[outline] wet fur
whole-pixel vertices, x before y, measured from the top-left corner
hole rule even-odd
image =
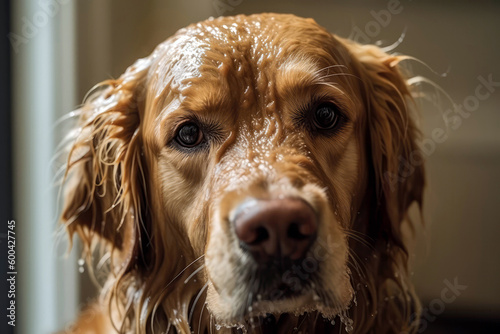
[[[418,133],[410,111],[412,103],[408,86],[398,66],[401,57],[387,54],[375,46],[361,45],[332,35],[311,20],[277,13],[217,19],[190,26],[159,45],[149,57],[139,60],[118,79],[105,81],[92,90],[78,111],[79,119],[69,148],[62,219],[70,235],[77,234],[83,242],[85,255],[90,263],[96,255],[108,258],[106,276],[99,300],[85,311],[68,332],[82,333],[151,333],[189,333],[238,332],[218,325],[237,322],[253,332],[290,333],[296,328],[304,333],[339,332],[352,325],[352,333],[391,333],[416,330],[419,308],[407,271],[408,251],[402,229],[410,204],[422,204],[424,173],[421,165],[401,178],[402,162],[420,155],[415,143]],[[239,317],[247,306],[258,305],[243,300],[251,287],[244,285],[253,272],[241,263],[250,263],[235,245],[228,225],[223,223],[234,206],[248,194],[258,198],[282,194],[304,198],[323,214],[319,240],[329,249],[335,245],[340,248],[321,265],[322,271],[314,273],[315,287],[306,286],[303,290],[318,293],[323,302],[320,311],[312,309],[313,302],[303,302],[302,316],[287,312],[280,315],[279,309],[293,308],[293,302],[269,303],[244,318]],[[292,126],[283,111],[303,108],[306,98],[326,89],[335,95],[338,103],[351,112],[346,128],[333,139],[307,137],[307,129]],[[168,125],[184,115],[186,110],[211,110],[196,116],[213,127],[210,146],[205,153],[187,155],[165,147],[171,138],[172,128]],[[251,158],[260,159],[265,171],[259,173],[259,166],[251,163]],[[228,28],[234,23],[239,31],[233,32]],[[275,56],[259,58],[259,52]],[[316,286],[332,287],[323,291]],[[252,39],[257,33],[259,44]]]

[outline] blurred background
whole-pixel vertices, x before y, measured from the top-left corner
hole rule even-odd
[[[499,333],[500,329],[500,222],[498,212],[500,204],[500,1],[465,1],[395,0],[377,1],[165,0],[134,1],[130,0],[3,0],[0,13],[1,34],[0,139],[2,162],[0,173],[0,212],[4,215],[0,239],[2,265],[0,276],[1,286],[0,309],[7,309],[6,287],[6,221],[16,220],[16,333],[49,333],[64,328],[94,293],[86,271],[78,265],[78,251],[66,255],[67,243],[57,241],[57,187],[53,187],[55,170],[49,166],[65,128],[55,124],[64,115],[76,108],[91,87],[102,80],[117,77],[136,59],[148,55],[156,45],[182,27],[212,16],[273,12],[291,13],[312,18],[332,32],[365,43],[378,43],[388,47],[404,37],[394,52],[412,55],[426,64],[407,62],[415,73],[426,77],[442,88],[462,111],[452,124],[445,125],[442,114],[452,110],[452,102],[429,85],[427,99],[420,101],[425,152],[427,159],[428,183],[424,206],[425,226],[417,232],[417,248],[411,253],[413,278],[424,307],[425,333]],[[444,136],[432,136],[447,128]],[[11,333],[13,328],[8,327],[0,333]],[[7,322],[2,316],[1,329]]]

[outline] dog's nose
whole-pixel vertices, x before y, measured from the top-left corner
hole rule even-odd
[[[317,220],[313,208],[303,200],[291,198],[284,199],[262,200],[250,200],[245,202],[237,208],[233,222],[236,235],[241,242],[242,247],[250,252],[259,263],[272,259],[280,259],[287,258],[294,260],[304,257],[316,235],[317,229]]]

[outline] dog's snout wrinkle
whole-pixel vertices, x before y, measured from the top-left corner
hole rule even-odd
[[[286,198],[282,199],[262,200],[253,199],[245,202],[238,208],[232,220],[235,232],[243,249],[249,251],[258,263],[266,262],[270,259],[289,258],[293,260],[303,258],[315,238],[318,225],[315,212],[311,206],[301,199]]]

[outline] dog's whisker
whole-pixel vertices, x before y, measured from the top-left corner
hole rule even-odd
[[[209,284],[208,281],[201,289],[198,294],[194,300],[190,313],[189,312],[188,323],[191,324],[192,322],[192,320],[193,314],[196,308],[196,306],[200,298],[207,288]]]
[[[203,314],[203,313],[206,308],[206,302],[205,302],[202,307],[202,309],[201,309],[199,318],[198,323],[198,334],[201,334],[202,321],[203,317],[202,318]]]
[[[359,258],[357,259],[356,260],[356,255],[351,252],[349,252],[348,257],[349,255],[349,259],[348,263],[352,265],[352,266],[356,271],[358,275],[360,278],[364,278],[365,277],[365,273],[363,271],[359,262]]]
[[[184,280],[184,284],[187,284],[189,280],[205,267],[205,266],[203,263],[201,266],[194,271],[193,272],[192,274],[188,276],[189,277]]]
[[[323,76],[318,78],[321,81],[327,78],[339,76],[348,76],[353,77],[357,79],[362,80],[359,77],[353,74],[349,73],[330,73],[332,74],[327,74]]]
[[[298,328],[296,329],[300,329],[304,323],[306,319],[305,315],[301,318],[303,319],[299,322],[301,323],[298,323],[296,327]],[[298,320],[300,319],[299,317]]]
[[[341,64],[334,64],[336,65],[332,65],[321,68],[315,71],[314,74],[316,75],[322,72],[327,71],[333,68],[342,68],[347,69],[349,68],[345,65]]]
[[[203,254],[182,269],[165,287],[163,287],[159,294],[158,302],[154,305],[153,312],[156,312],[157,307],[159,307],[159,303],[167,291],[168,287],[176,281],[186,270],[194,264],[205,256],[205,254]],[[204,266],[204,264],[201,265]]]
[[[348,94],[343,90],[341,89],[339,84],[336,83],[326,82],[321,81],[316,84],[324,86],[331,88],[335,90],[340,94],[344,96],[353,104],[352,99],[349,94]]]
[[[200,255],[198,258],[194,260],[178,273],[165,287],[166,288],[167,288],[178,278],[190,267],[195,263],[201,259],[206,255],[204,254]]]
[[[353,230],[345,229],[344,232],[348,237],[352,239],[369,248],[370,250],[375,251],[375,249],[371,242],[367,241],[369,240],[373,242],[373,239],[369,236],[361,232]]]

